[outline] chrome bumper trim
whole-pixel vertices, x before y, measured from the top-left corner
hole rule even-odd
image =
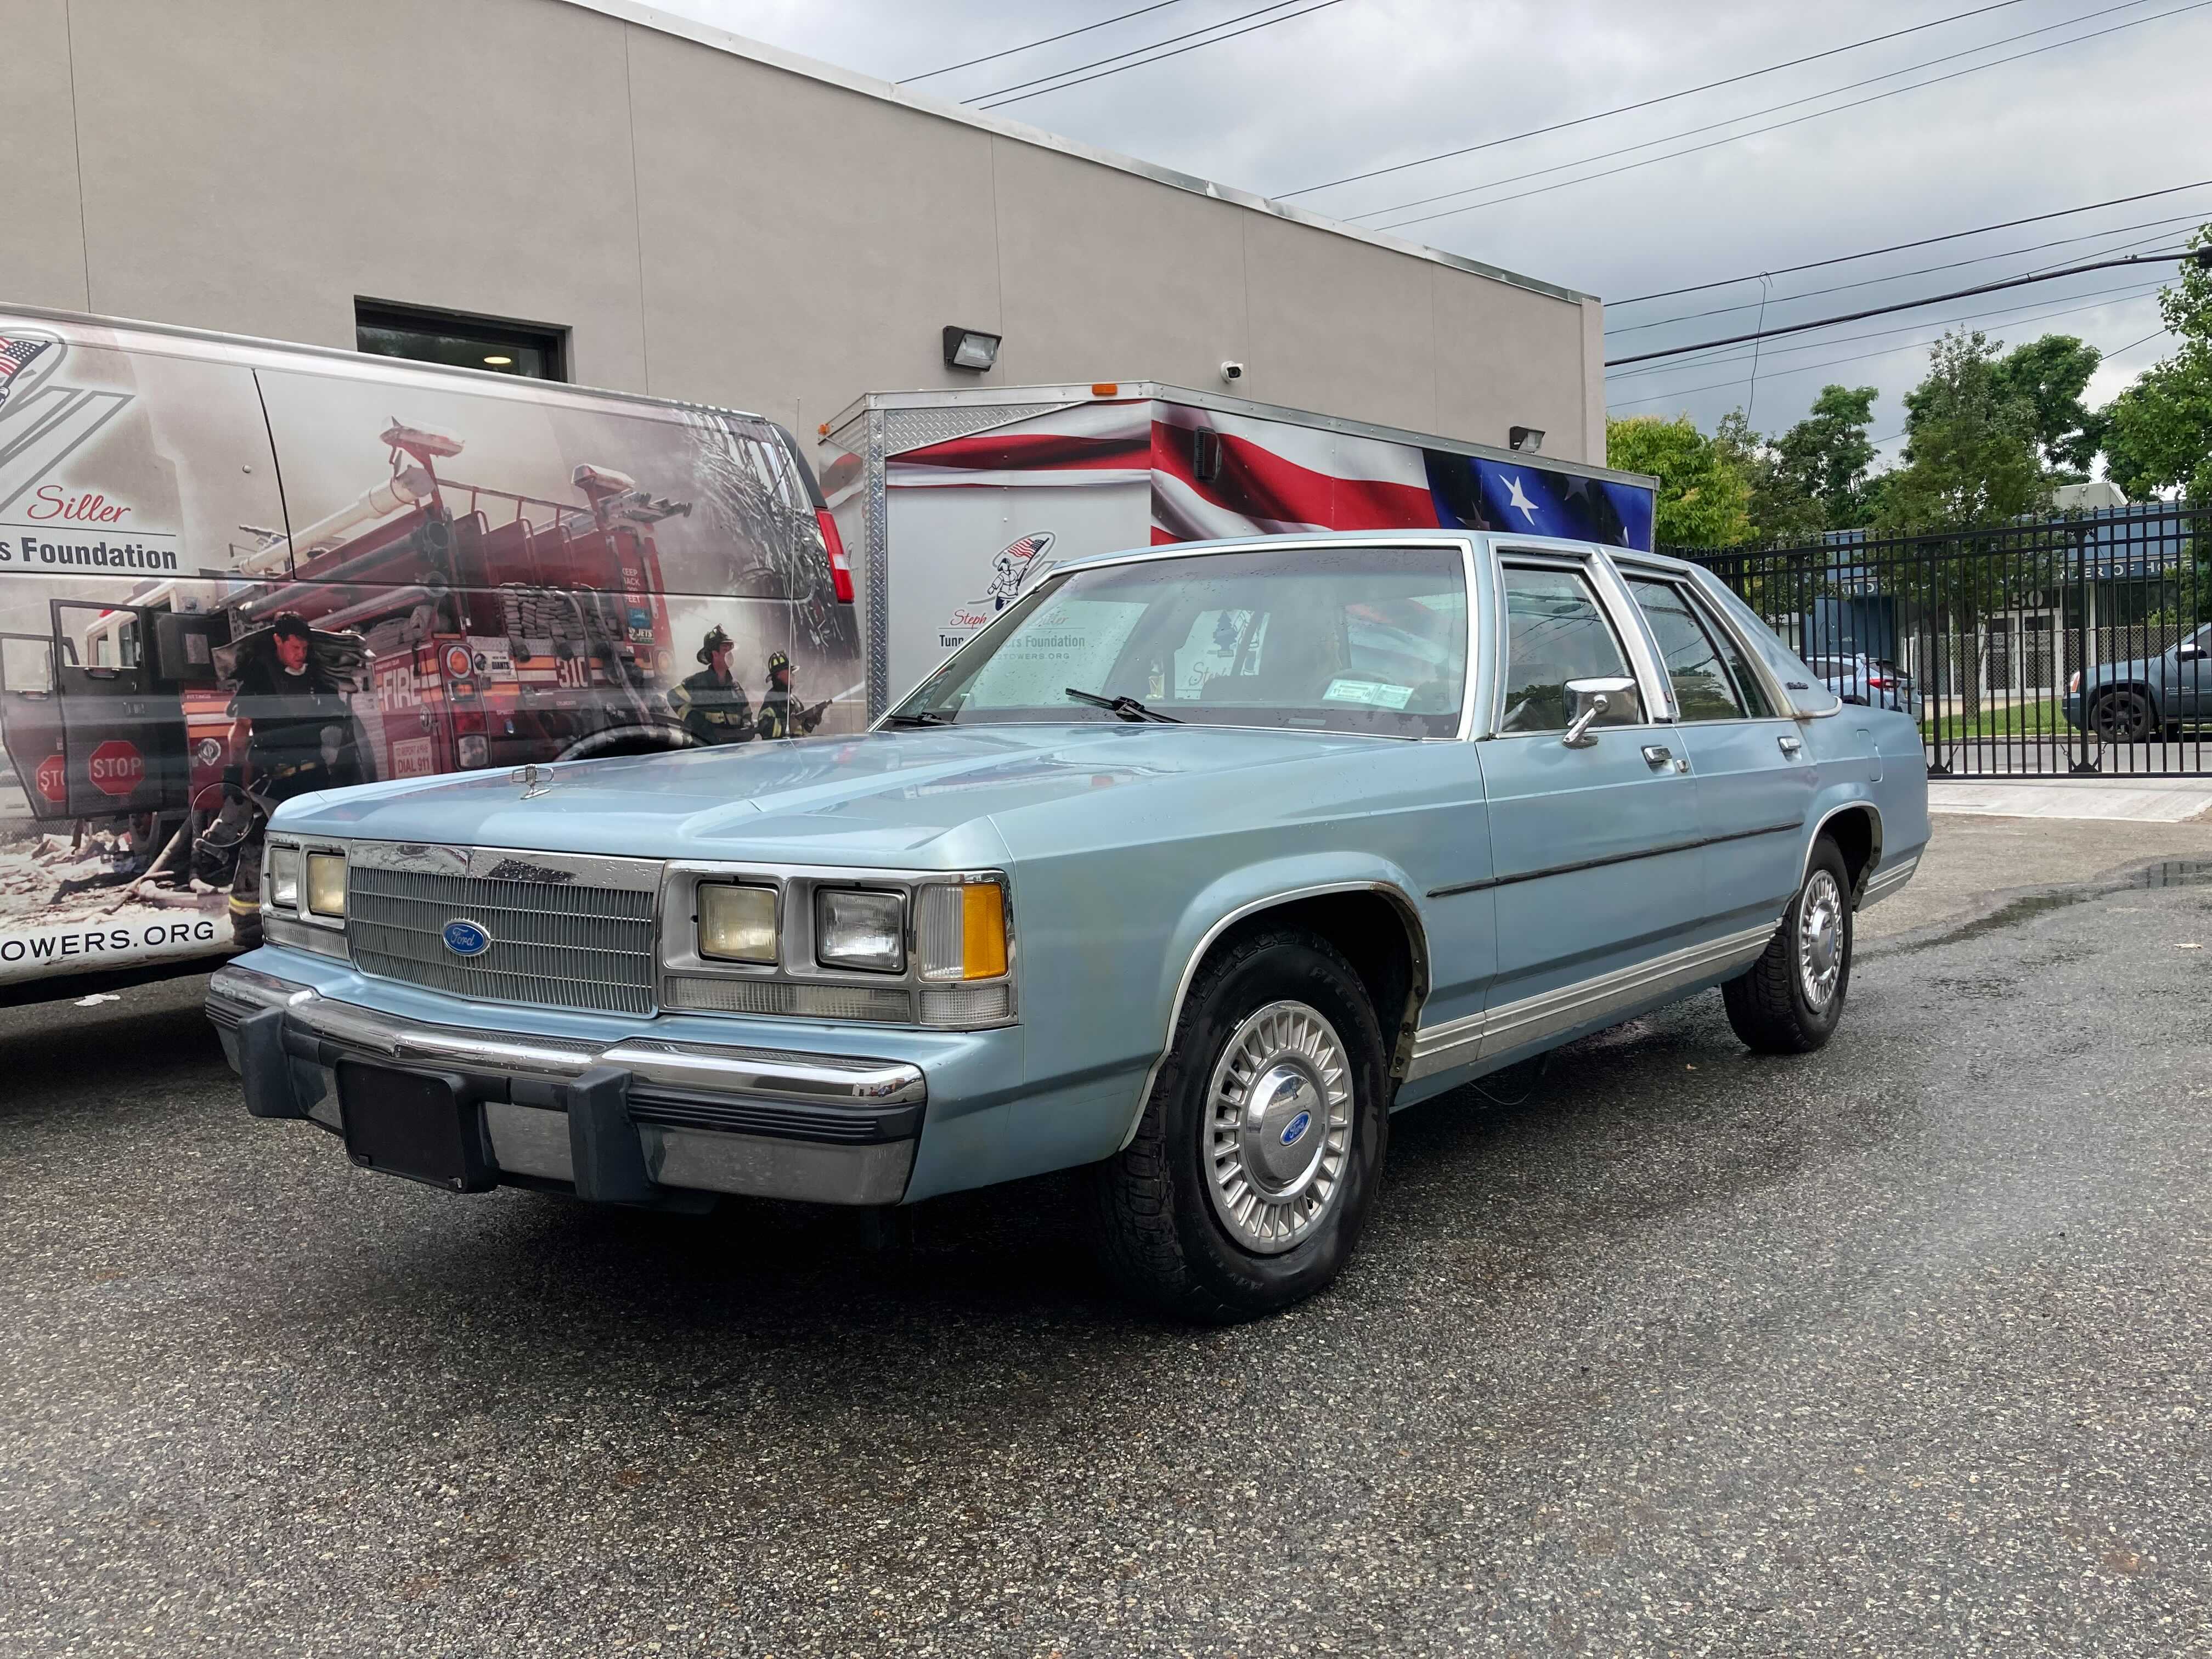
[[[210,981],[209,996],[252,1008],[281,1007],[305,1030],[343,1047],[407,1065],[512,1073],[550,1080],[570,1081],[595,1066],[615,1066],[652,1085],[812,1104],[890,1106],[924,1102],[927,1089],[921,1070],[913,1064],[633,1037],[611,1044],[540,1036],[505,1036],[411,1020],[332,999],[258,970],[234,965],[220,969]]]

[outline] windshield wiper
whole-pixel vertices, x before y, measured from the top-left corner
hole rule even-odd
[[[894,713],[884,717],[884,724],[897,726],[948,726],[954,722],[939,714],[926,710]]]
[[[1178,718],[1152,708],[1138,700],[1126,696],[1109,697],[1070,687],[1064,687],[1065,695],[1079,701],[1109,710],[1125,720],[1133,721],[1148,720],[1179,724],[1183,722]]]

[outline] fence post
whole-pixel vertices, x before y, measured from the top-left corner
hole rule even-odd
[[[2074,526],[2075,604],[2077,634],[2076,661],[2080,688],[2076,702],[2076,727],[2077,751],[2069,767],[2070,774],[2094,774],[2100,770],[2099,762],[2092,754],[2090,696],[2093,678],[2090,655],[2094,637],[2094,591],[2089,574],[2089,545],[2094,533],[2087,524]],[[2061,710],[2065,692],[2061,691]]]

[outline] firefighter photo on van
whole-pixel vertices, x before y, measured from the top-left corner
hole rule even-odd
[[[817,730],[832,699],[809,706],[794,702],[792,684],[792,663],[787,654],[781,650],[773,653],[768,661],[768,686],[758,721],[758,733],[763,739],[769,740],[809,735]]]
[[[702,744],[716,745],[749,742],[756,734],[756,724],[747,696],[730,668],[733,641],[723,628],[716,624],[705,636],[696,658],[703,666],[669,691],[666,699],[692,738]]]
[[[301,616],[289,611],[278,615],[266,630],[239,642],[222,806],[202,839],[201,859],[221,859],[235,848],[228,906],[234,939],[248,949],[260,943],[259,882],[263,841],[268,813],[283,800],[311,792],[362,781],[346,685],[318,655],[316,636]]]

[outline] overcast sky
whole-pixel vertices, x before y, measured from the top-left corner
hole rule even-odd
[[[1989,64],[1954,80],[1602,178],[1400,227],[1398,234],[1606,298],[1610,356],[1748,331],[1759,313],[1749,308],[1626,332],[1634,325],[1759,301],[1759,283],[1632,305],[1633,296],[2212,179],[2212,0],[2013,0],[1981,15],[1626,115],[1293,198],[1313,210],[1380,227],[1527,191]],[[1315,11],[1166,61],[1009,105],[1000,114],[1271,197],[1458,146],[1480,143],[1972,9],[1989,0],[1863,0],[1826,7],[1721,0],[1334,0]],[[1753,419],[1765,431],[1786,427],[1826,381],[1879,386],[1875,437],[1891,438],[1944,319],[2004,309],[1976,323],[2009,343],[2063,331],[2116,352],[2160,326],[2152,291],[2161,272],[2121,269],[1763,345]],[[894,81],[1135,9],[1141,0],[663,0],[669,10]],[[2212,183],[2190,191],[1772,281],[1767,325],[1846,312],[2063,264],[2174,246],[2212,207]],[[964,100],[1255,11],[1265,0],[1176,0],[1111,27],[920,82],[919,89]],[[1615,414],[1689,412],[1704,426],[1753,399],[1747,356],[1617,373],[1609,386]],[[2100,402],[2170,345],[2158,338],[2121,355],[2091,386]],[[1484,184],[1489,191],[1387,213],[1397,204]],[[1811,290],[1881,276],[1894,280],[1794,300]],[[1577,163],[1503,186],[1497,180]]]

